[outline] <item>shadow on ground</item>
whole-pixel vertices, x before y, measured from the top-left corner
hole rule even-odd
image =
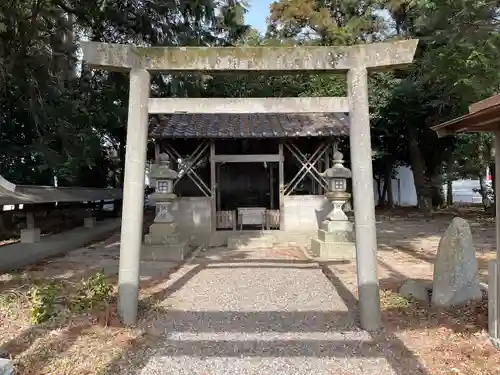
[[[346,262],[334,262],[322,264],[322,269],[349,310],[336,312],[307,311],[295,312],[274,311],[262,312],[211,311],[201,312],[170,309],[159,304],[184,286],[199,273],[208,268],[274,268],[278,271],[282,268],[318,267],[302,257],[299,252],[285,252],[287,256],[296,259],[249,259],[244,251],[234,253],[224,250],[219,259],[211,259],[202,254],[192,262],[187,271],[177,278],[172,278],[181,265],[171,268],[151,279],[141,283],[142,290],[155,290],[140,301],[141,313],[140,334],[127,343],[127,349],[108,364],[99,374],[106,375],[123,374],[123,366],[130,362],[139,368],[144,367],[150,359],[155,347],[160,344],[169,347],[168,356],[224,356],[229,357],[254,356],[277,357],[330,357],[385,358],[397,375],[430,375],[415,356],[396,335],[397,331],[409,328],[444,326],[463,331],[463,326],[454,324],[454,317],[461,314],[477,315],[474,331],[482,329],[485,325],[483,305],[473,306],[468,310],[443,311],[431,310],[426,306],[415,305],[410,308],[389,307],[384,310],[385,322],[400,319],[396,329],[394,324],[382,331],[367,336],[359,332],[359,337],[346,340],[342,331],[348,329],[350,321],[358,319],[358,300],[339,276],[340,270],[335,266],[344,266]],[[389,223],[379,230],[392,231],[381,237],[381,249],[398,244],[398,249],[420,260],[432,262],[431,256],[413,251],[408,243],[420,236],[440,236],[454,215],[448,215],[439,227],[435,226],[431,219],[425,227],[434,227],[430,233],[415,231],[405,238],[398,238],[398,231],[405,229],[395,223]],[[55,327],[47,326],[35,326],[25,330],[18,337],[1,344],[0,351],[15,356],[30,349],[36,339],[48,334]],[[69,351],[74,342],[74,336],[78,336],[87,326],[83,324],[71,327],[50,339],[49,344],[53,349],[52,356]],[[251,338],[253,334],[261,333],[270,334],[277,333],[309,333],[318,335],[317,339],[305,340],[298,339],[265,341]],[[396,290],[400,282],[408,277],[383,262],[379,264],[386,269],[389,276],[380,281],[382,292]],[[250,335],[247,339],[228,342],[210,340],[210,334],[225,333],[246,333]],[[206,334],[207,339],[180,340],[175,338],[177,332]],[[80,278],[96,270],[91,268],[83,269],[75,269],[74,279]],[[172,323],[166,326],[159,324],[152,328],[147,325],[160,321],[159,317]],[[41,369],[41,365],[51,360],[51,356],[43,358],[34,368]],[[0,284],[0,290],[11,288],[7,282]],[[328,339],[322,339],[320,334],[328,334]],[[423,220],[419,216],[407,220]],[[61,273],[69,271],[61,268]],[[15,279],[12,285],[20,281]]]
[[[154,310],[154,315],[162,318],[143,317],[155,328],[145,330],[143,335],[132,342],[128,350],[98,374],[107,375],[124,373],[124,366],[132,364],[134,368],[144,369],[154,354],[157,346],[165,348],[160,355],[174,357],[182,356],[195,357],[270,357],[275,358],[288,357],[335,358],[385,358],[397,375],[430,375],[415,356],[393,332],[380,331],[371,335],[353,328],[352,322],[357,320],[358,312],[358,302],[356,298],[334,273],[328,268],[346,262],[331,262],[320,266],[335,290],[340,296],[347,307],[349,311],[254,311],[248,312],[226,311],[181,311],[157,306]],[[281,268],[300,267],[309,267],[319,268],[317,264],[304,259],[243,259],[240,254],[237,259],[226,256],[224,260],[197,259],[190,270],[164,290],[159,291],[142,302],[150,306],[162,301],[188,283],[191,279],[204,270],[211,267],[222,268],[247,268],[260,267],[257,263],[265,263],[265,267]],[[222,335],[230,334],[242,336],[240,340],[215,340]],[[314,339],[294,339],[294,334],[305,334],[314,335]],[[272,339],[274,333],[286,333],[289,340]],[[269,335],[269,340],[262,340],[262,335]],[[143,374],[139,370],[129,374]],[[192,339],[186,339],[191,333]]]

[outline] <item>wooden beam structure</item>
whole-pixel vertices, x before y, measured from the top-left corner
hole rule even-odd
[[[280,158],[279,154],[253,154],[241,155],[219,154],[213,155],[213,159],[217,164],[222,162],[227,163],[239,163],[260,162],[279,162]]]
[[[290,195],[295,190],[301,181],[308,175],[322,187],[328,191],[328,183],[320,174],[316,166],[318,162],[325,154],[330,146],[330,142],[321,143],[312,155],[308,157],[303,153],[300,150],[293,142],[290,141],[284,144],[285,146],[299,163],[301,167],[297,173],[288,184],[284,187],[284,195]]]
[[[182,165],[180,166],[179,175],[176,181],[174,182],[173,187],[177,186],[180,180],[185,176],[189,177],[206,197],[211,197],[212,191],[203,180],[196,171],[195,168],[196,164],[200,162],[202,158],[206,156],[210,146],[210,141],[206,140],[201,142],[193,152],[184,159],[171,145],[167,144],[166,147],[166,151],[172,159],[177,161],[182,160]]]
[[[283,217],[284,209],[284,192],[285,188],[284,177],[284,146],[282,142],[280,142],[278,147],[279,157],[278,171],[279,187],[279,199],[280,221],[280,229],[286,229],[284,226],[284,215]]]
[[[210,176],[211,198],[210,202],[211,204],[211,229],[213,234],[217,230],[217,198],[219,194],[219,190],[217,184],[217,179],[215,155],[215,143],[212,139],[210,142]],[[219,176],[220,179],[220,173]]]

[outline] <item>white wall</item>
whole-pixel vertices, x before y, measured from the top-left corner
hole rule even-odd
[[[176,221],[180,234],[194,244],[204,244],[211,235],[211,202],[209,197],[180,197],[175,200],[172,206],[172,213]]]
[[[284,197],[283,224],[283,230],[290,232],[306,232],[313,231],[319,228],[319,224],[324,220],[333,207],[331,203],[322,195],[292,195]]]
[[[404,206],[417,206],[417,196],[412,171],[410,167],[401,166],[396,169],[396,178],[392,180],[393,197],[395,205]],[[453,201],[456,203],[481,203],[482,201],[481,194],[472,192],[474,188],[479,188],[479,180],[457,180],[452,183],[453,193]],[[375,202],[377,203],[379,198],[378,195],[375,180],[374,185]],[[444,189],[445,195],[447,189],[445,184]]]
[[[396,176],[392,181],[393,199],[395,204],[401,206],[417,206],[417,196],[413,177],[413,173],[411,168],[405,166],[401,166],[396,169]],[[375,203],[378,204],[378,200],[379,198],[377,190],[376,182],[374,180],[374,185]]]
[[[452,185],[453,193],[453,203],[475,203],[479,204],[482,203],[482,198],[479,193],[475,193],[471,190],[480,188],[479,180],[469,180],[461,180],[453,181]],[[447,188],[445,184],[444,189],[446,195]]]

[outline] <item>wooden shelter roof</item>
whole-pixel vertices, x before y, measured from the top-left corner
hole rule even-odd
[[[122,199],[123,195],[123,190],[114,188],[94,188],[72,187],[58,187],[48,186],[26,185],[16,185],[7,180],[0,175],[0,206],[4,205],[23,204],[30,204],[60,202],[78,202]]]
[[[342,113],[252,113],[230,114],[225,113],[213,114],[176,113],[169,115],[161,115],[151,121],[150,136],[157,139],[182,138],[277,138],[300,137],[322,137],[336,135],[349,135],[349,129],[348,114]]]
[[[437,133],[438,137],[442,137],[467,132],[492,132],[500,130],[500,93],[484,100],[475,103],[469,106],[469,113],[460,117],[454,119],[432,127],[430,128]]]

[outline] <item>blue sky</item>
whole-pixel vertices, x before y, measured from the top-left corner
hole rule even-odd
[[[263,34],[267,29],[266,20],[269,15],[269,5],[275,0],[248,0],[249,8],[246,14],[246,23],[250,25],[255,28]],[[387,19],[391,18],[390,17],[389,13],[385,10],[377,12],[382,16]]]
[[[255,28],[263,34],[266,30],[266,19],[269,15],[269,7],[273,0],[249,0],[249,10],[246,16],[246,23],[250,25]]]

